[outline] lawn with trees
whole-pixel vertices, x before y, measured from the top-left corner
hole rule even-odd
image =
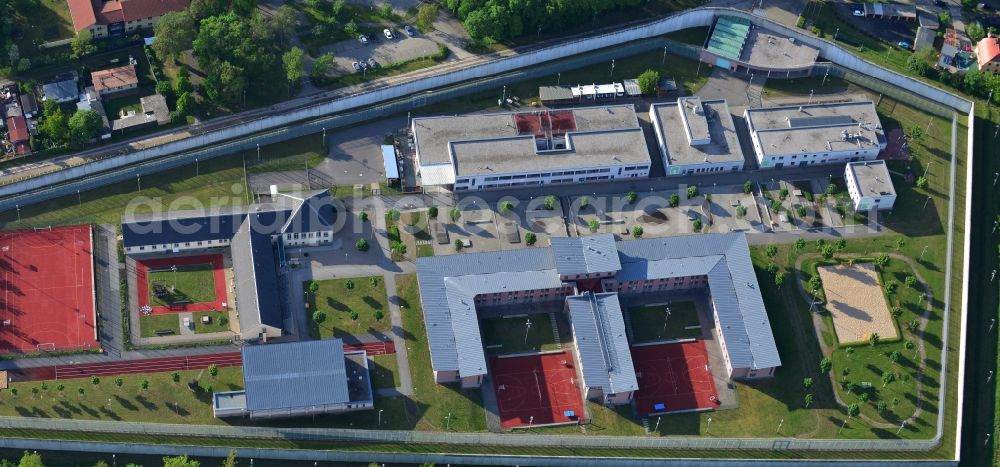
[[[169,306],[175,303],[195,303],[212,302],[216,301],[214,268],[211,264],[177,265],[175,270],[160,270],[148,273],[148,282],[149,288],[148,297],[151,306]],[[154,285],[160,285],[167,289],[166,294],[162,296],[157,296]]]
[[[306,299],[306,313],[309,318],[310,335],[314,338],[325,338],[372,333],[384,334],[388,332],[391,326],[386,290],[381,276],[373,276],[345,279],[337,279],[305,282],[302,289]]]

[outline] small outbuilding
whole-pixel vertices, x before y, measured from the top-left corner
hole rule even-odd
[[[392,182],[399,181],[400,177],[399,164],[394,145],[382,145],[381,148],[385,175],[388,182]]]
[[[855,162],[847,164],[844,175],[848,191],[856,211],[867,211],[871,209],[885,210],[893,208],[897,195],[891,180],[889,171],[885,161],[881,160]]]

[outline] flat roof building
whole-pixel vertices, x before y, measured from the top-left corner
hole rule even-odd
[[[858,102],[845,102],[746,109],[744,116],[748,126],[756,158],[761,169],[874,160],[887,144],[884,131],[872,101]]]
[[[438,383],[460,382],[463,387],[478,387],[488,371],[478,321],[477,308],[494,305],[519,305],[562,299],[573,323],[583,372],[581,390],[590,398],[597,397],[608,403],[627,403],[636,387],[630,359],[621,353],[628,347],[618,298],[681,289],[708,287],[712,300],[715,326],[730,378],[758,378],[772,376],[780,361],[750,257],[745,233],[680,236],[615,242],[611,234],[569,238],[553,237],[552,247],[418,258],[417,271],[434,376]],[[577,287],[584,283],[593,296]]]
[[[881,160],[850,163],[846,165],[844,175],[848,191],[856,211],[867,211],[871,209],[885,210],[892,208],[897,197],[886,162]]]
[[[373,398],[365,351],[345,352],[341,338],[278,344],[266,346],[250,345],[242,347],[244,390],[216,393],[213,398],[214,416],[219,417],[280,418],[335,413],[369,409],[373,408]]]
[[[544,110],[515,113],[479,114],[450,117],[429,117],[413,119],[411,127],[421,182],[426,186],[450,186],[456,191],[478,190],[509,187],[642,177],[648,177],[650,159],[644,136],[633,107],[629,104],[561,110]]]
[[[676,102],[655,104],[651,106],[649,114],[667,175],[684,175],[697,173],[728,172],[740,170],[744,167],[744,156],[736,134],[734,122],[726,101],[722,99],[714,100],[703,100],[696,96],[680,97]]]
[[[381,145],[381,149],[386,180],[392,181],[400,179],[399,166],[395,148],[393,145]]]

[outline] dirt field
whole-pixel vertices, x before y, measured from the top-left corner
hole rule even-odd
[[[880,286],[873,263],[861,263],[853,265],[822,266],[818,268],[828,302],[826,307],[831,314],[838,340],[842,343],[866,342],[871,333],[877,333],[883,339],[897,338],[897,332]]]

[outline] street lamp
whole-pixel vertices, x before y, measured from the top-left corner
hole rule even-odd
[[[382,413],[384,409],[379,409],[378,414],[378,426],[381,426],[381,419]]]

